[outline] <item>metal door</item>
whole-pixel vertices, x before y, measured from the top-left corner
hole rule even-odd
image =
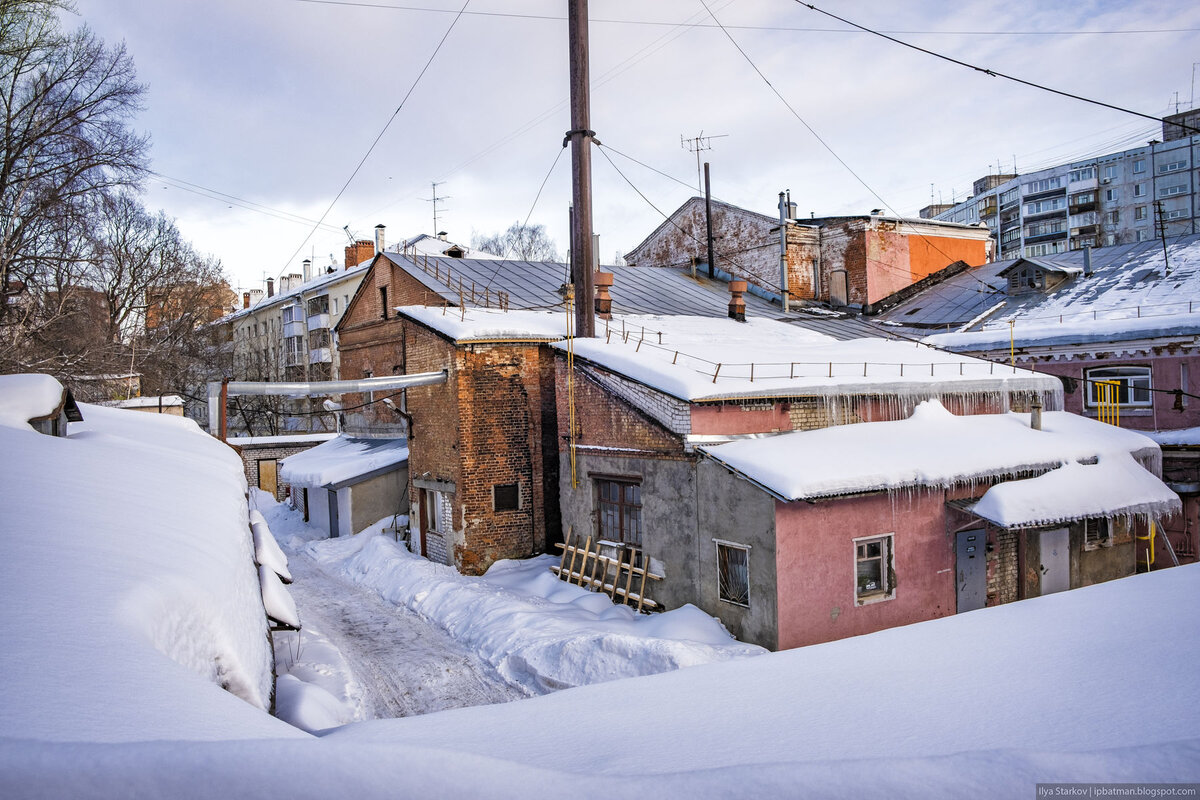
[[[829,299],[831,305],[835,307],[845,307],[848,303],[848,275],[846,270],[833,270],[830,276]]]
[[[1040,535],[1041,583],[1041,596],[1070,589],[1070,580],[1069,529],[1063,528],[1054,530],[1042,531]]]
[[[986,607],[986,566],[985,547],[986,535],[983,528],[958,532],[956,543],[957,609],[959,613]]]

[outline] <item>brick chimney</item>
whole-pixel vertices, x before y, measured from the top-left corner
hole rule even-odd
[[[266,278],[266,295],[269,299],[274,296],[274,278]]]
[[[363,262],[371,259],[375,253],[375,243],[371,240],[358,240],[345,248],[345,254],[344,269],[349,270]]]
[[[739,321],[745,322],[745,302],[743,298],[743,294],[747,289],[747,282],[743,280],[731,280],[728,285],[731,293],[731,298],[728,305],[728,314],[729,318]]]
[[[594,305],[596,316],[605,319],[611,319],[611,313],[612,299],[609,291],[614,282],[614,274],[606,272],[594,272],[593,278],[595,293]]]
[[[250,306],[250,292],[243,292],[243,309],[248,309]]]

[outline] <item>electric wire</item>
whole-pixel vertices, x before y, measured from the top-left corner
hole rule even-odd
[[[864,32],[878,36],[892,42],[954,64],[994,77],[1003,78],[1026,86],[1113,110],[1157,121],[1161,123],[1166,121],[1159,117],[1061,90],[984,67],[977,66],[941,53],[898,39],[886,33],[874,30],[819,8],[812,4],[794,0],[798,4]],[[1175,123],[1193,134],[1200,133],[1199,129],[1180,123]]]
[[[280,271],[280,276],[287,270],[288,266],[320,226],[357,175],[421,81],[466,10],[471,0],[464,0],[463,5],[447,29],[397,107],[388,119],[365,153],[310,232],[286,261]]]
[[[524,221],[522,228],[526,228],[544,189],[553,172],[566,149],[565,145],[558,150],[558,151],[537,192]],[[514,243],[510,242],[504,255],[504,259],[498,261],[496,267],[485,286],[484,291],[486,292],[491,286],[508,255]]]

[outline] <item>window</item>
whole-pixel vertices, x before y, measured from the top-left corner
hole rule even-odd
[[[1112,531],[1108,519],[1085,519],[1084,524],[1084,549],[1092,550],[1113,545]]]
[[[1182,160],[1159,165],[1158,170],[1160,174],[1183,170],[1187,168],[1187,160]]]
[[[1025,256],[1031,258],[1064,252],[1066,243],[1060,240],[1047,243],[1026,246],[1025,251]]]
[[[1060,188],[1062,185],[1062,177],[1055,177],[1031,182],[1023,186],[1024,194],[1029,195]]]
[[[322,348],[327,348],[331,346],[330,330],[326,328],[320,328],[309,331],[309,349],[314,350]]]
[[[1134,160],[1133,165],[1133,172],[1136,174],[1140,174],[1146,172],[1146,160],[1143,158]]]
[[[744,545],[716,540],[719,599],[723,601],[743,606],[749,607],[749,593],[748,562],[749,548]]]
[[[1118,197],[1118,193],[1116,189],[1105,189],[1105,202],[1115,202]]]
[[[332,313],[337,315],[338,311],[338,301],[336,297],[332,301]]]
[[[1025,215],[1034,215],[1053,211],[1066,208],[1068,200],[1064,197],[1056,197],[1050,199],[1028,203],[1025,206]]]
[[[328,295],[323,295],[309,300],[307,306],[307,313],[309,317],[321,314],[325,314],[329,312],[329,299]]]
[[[1019,187],[1015,187],[1004,192],[1000,196],[1000,202],[1002,206],[1006,206],[1015,201],[1019,198],[1020,192]]]
[[[1149,232],[1145,229],[1140,229],[1136,231],[1136,242],[1143,242],[1149,240]]]
[[[503,511],[512,511],[519,510],[520,504],[519,483],[514,483],[510,484],[497,484],[493,485],[493,510],[498,512]]]
[[[1145,220],[1147,219],[1147,206],[1137,206],[1134,210],[1134,219],[1138,221]]]
[[[1142,183],[1134,184],[1133,191],[1133,197],[1142,197],[1146,195],[1146,184]]]
[[[1086,373],[1087,387],[1087,404],[1092,407],[1098,406],[1103,396],[1099,381],[1115,381],[1116,402],[1123,407],[1151,407],[1151,371],[1150,367],[1128,366],[1089,369]]]
[[[1054,219],[1044,222],[1031,224],[1026,227],[1026,237],[1034,237],[1064,232],[1066,229],[1065,220],[1061,219]]]
[[[447,519],[447,515],[443,514],[443,492],[422,489],[422,511],[423,528],[426,533],[440,534],[446,526],[442,523]]]
[[[620,542],[632,547],[641,549],[642,543],[642,529],[640,491],[640,483],[627,480],[600,479],[596,481],[598,520],[598,539],[616,542]]]
[[[1071,205],[1082,205],[1096,202],[1095,201],[1096,197],[1095,191],[1089,191],[1076,194],[1071,197]]]
[[[1174,186],[1160,188],[1158,193],[1159,197],[1167,197],[1185,194],[1187,193],[1188,189],[1186,185],[1180,185]]]
[[[1068,178],[1069,182],[1075,182],[1092,179],[1096,176],[1095,168],[1091,166],[1070,171]]]
[[[1175,210],[1169,211],[1164,215],[1164,219],[1169,220],[1181,219],[1188,217],[1188,211],[1185,209],[1177,209]]]
[[[894,596],[894,574],[892,566],[892,534],[888,535],[854,540],[855,548],[855,599],[860,604],[876,600],[889,599]]]
[[[1114,225],[1119,223],[1120,219],[1119,210],[1112,210],[1109,215],[1109,221]]]
[[[1112,164],[1110,165],[1106,165],[1103,169],[1103,178],[1110,179],[1116,178],[1119,174],[1119,165]]]
[[[388,319],[388,295],[387,286],[379,287],[381,315],[381,319]]]

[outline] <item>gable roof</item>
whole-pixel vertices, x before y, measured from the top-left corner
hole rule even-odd
[[[1062,263],[1043,258],[1033,258],[1021,257],[1014,260],[1006,267],[997,273],[998,277],[1004,277],[1030,263],[1044,271],[1069,276],[1077,276],[1083,273],[1083,267],[1078,265]]]
[[[664,231],[679,225],[679,219],[691,213],[694,208],[705,203],[705,198],[694,195],[683,203],[638,244],[627,252],[627,258],[636,257],[639,251],[647,245]],[[778,226],[779,222],[778,218],[766,215],[711,198],[710,202],[715,211],[730,211],[756,218],[764,224]]]

